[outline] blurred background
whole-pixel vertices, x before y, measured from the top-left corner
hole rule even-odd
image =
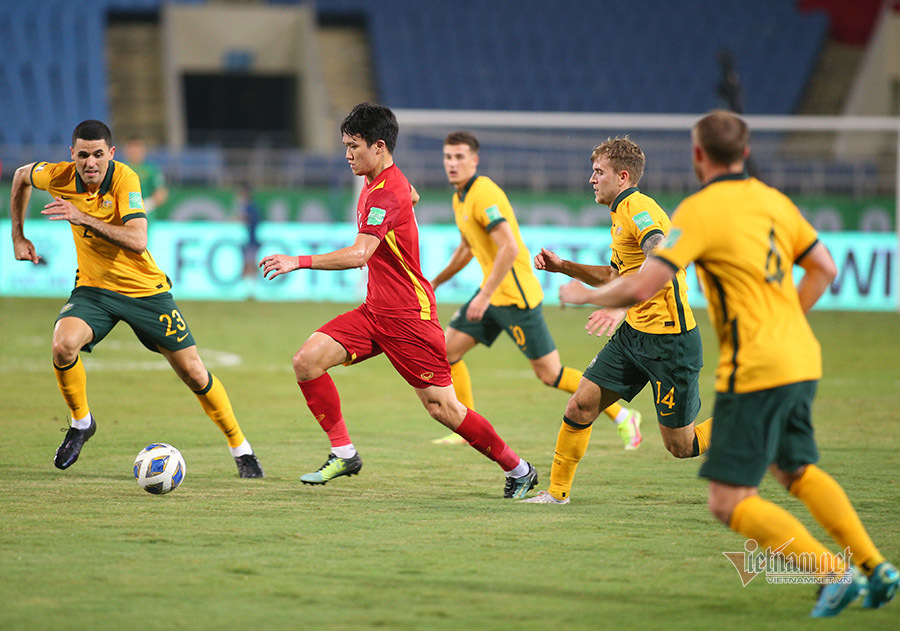
[[[532,243],[548,240],[605,263],[610,213],[594,204],[587,184],[591,148],[608,137],[627,134],[644,148],[648,164],[641,187],[670,211],[697,186],[690,164],[688,129],[700,114],[720,106],[748,115],[753,131],[753,173],[790,194],[819,231],[845,235],[850,248],[841,264],[856,295],[878,294],[879,308],[896,307],[897,154],[900,107],[900,2],[876,0],[650,0],[484,1],[320,0],[96,0],[92,2],[0,0],[0,222],[9,216],[9,180],[16,166],[37,160],[68,161],[72,128],[83,119],[98,118],[111,124],[119,159],[138,168],[151,214],[151,251],[187,298],[332,299],[360,289],[358,276],[323,281],[317,275],[260,288],[246,259],[274,251],[324,251],[352,235],[356,196],[337,126],[354,104],[368,99],[395,109],[402,128],[394,158],[423,196],[416,213],[424,234],[423,261],[427,273],[444,262],[458,240],[441,160],[442,140],[448,131],[473,129],[482,143],[481,171],[505,188]],[[75,267],[65,241],[32,211],[25,232],[57,254],[38,272],[12,262],[7,238],[0,242],[0,293],[10,295],[67,295]],[[447,290],[446,298],[464,300],[480,279],[477,269]],[[36,193],[32,207],[47,202]]]

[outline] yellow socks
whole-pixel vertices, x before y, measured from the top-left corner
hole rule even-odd
[[[588,446],[592,430],[592,425],[579,425],[564,417],[557,439],[555,453],[550,475],[550,485],[548,491],[554,498],[560,500],[568,498],[577,467]]]
[[[861,567],[867,575],[884,559],[870,538],[844,490],[829,474],[814,465],[808,465],[803,475],[791,485],[790,492],[804,503],[809,511],[842,548],[849,548],[853,555],[853,562]]]
[[[567,367],[563,367],[560,372],[554,385],[558,389],[571,393],[574,393],[577,389],[582,376],[580,371]]]
[[[713,419],[710,418],[699,424],[695,424],[694,429],[694,439],[692,457],[698,456],[702,454],[707,450],[709,446],[713,423]]]
[[[759,551],[764,551],[768,548],[773,551],[778,550],[786,556],[793,553],[803,571],[812,573],[823,572],[835,572],[840,573],[844,571],[843,562],[816,539],[809,532],[792,514],[755,494],[739,502],[732,514],[729,525],[732,529],[748,538],[757,541]]]
[[[455,392],[458,400],[469,409],[474,409],[474,399],[471,378],[467,366],[464,361],[461,359],[451,365],[451,376]]]
[[[194,391],[205,413],[222,431],[226,435],[229,447],[233,448],[239,446],[244,442],[245,438],[234,414],[226,390],[219,380],[209,373],[209,383],[203,390]]]
[[[86,372],[79,356],[69,366],[59,367],[54,363],[54,369],[59,388],[66,404],[70,409],[72,419],[81,419],[87,416],[90,412],[87,400],[86,389]]]
[[[614,403],[603,411],[608,417],[614,421],[616,421],[619,413],[623,408],[619,403]]]

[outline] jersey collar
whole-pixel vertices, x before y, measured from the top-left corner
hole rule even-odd
[[[610,211],[615,212],[618,205],[626,198],[632,194],[640,191],[637,187],[629,187],[621,192],[617,196],[613,202],[610,206]]]
[[[105,195],[110,189],[115,168],[115,161],[110,160],[108,167],[107,173],[99,189],[98,194],[100,196]],[[76,186],[76,193],[87,193],[87,190],[83,182],[80,177],[76,172],[75,182]]]
[[[458,192],[460,202],[463,202],[467,194],[477,178],[479,177],[477,171],[465,185],[462,190]]]
[[[746,171],[741,173],[729,173],[718,176],[712,179],[700,188],[704,188],[714,183],[725,181],[731,181],[744,180],[749,179],[750,175]]]

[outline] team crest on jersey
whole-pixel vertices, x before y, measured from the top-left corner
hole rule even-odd
[[[131,210],[143,210],[144,208],[141,192],[128,192],[129,208]]]
[[[61,314],[66,312],[74,307],[74,303],[67,303],[61,308],[60,313]]]
[[[652,218],[647,211],[642,211],[636,215],[632,218],[637,227],[641,230],[643,230],[649,227],[654,223]]]
[[[670,231],[663,245],[664,248],[670,248],[674,246],[680,237],[682,233],[681,229],[673,227]]]
[[[382,224],[386,215],[386,210],[376,207],[372,207],[369,212],[366,224],[375,226]]]
[[[101,204],[102,209],[103,208],[111,208],[113,205],[113,201],[104,199]]]

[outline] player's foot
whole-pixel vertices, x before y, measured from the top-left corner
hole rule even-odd
[[[520,503],[550,504],[569,504],[571,498],[567,497],[561,500],[555,498],[547,491],[541,491],[535,496],[530,498],[519,500]]]
[[[66,469],[76,462],[86,441],[94,435],[96,431],[96,423],[92,414],[90,426],[86,429],[80,430],[74,427],[69,427],[64,440],[56,451],[54,461],[54,465],[60,469]]]
[[[456,433],[452,433],[448,435],[441,438],[431,440],[430,442],[433,444],[444,445],[468,445],[467,441],[463,437]]]
[[[264,478],[265,474],[257,457],[252,453],[239,456],[234,458],[239,474],[240,478]]]
[[[318,471],[302,475],[300,479],[302,483],[306,484],[319,485],[324,484],[333,479],[340,476],[350,476],[358,474],[362,467],[362,461],[359,453],[354,454],[350,459],[339,458],[332,453]]]
[[[642,436],[640,430],[640,426],[642,418],[641,413],[634,409],[628,409],[629,414],[627,419],[617,425],[617,433],[623,442],[625,450],[637,450],[642,441]]]
[[[895,595],[900,584],[900,573],[896,567],[890,563],[885,561],[879,564],[875,569],[869,578],[868,591],[863,601],[863,607],[868,608],[880,608],[889,602]]]
[[[809,617],[832,617],[837,615],[850,604],[861,596],[865,595],[867,588],[867,580],[859,571],[853,568],[844,575],[841,579],[850,579],[843,582],[831,583],[824,586],[819,593],[818,599]]]
[[[538,482],[538,476],[537,472],[532,465],[528,463],[529,467],[527,473],[522,476],[514,478],[507,476],[504,491],[504,498],[508,498],[517,499],[524,498],[528,491],[535,487]]]

